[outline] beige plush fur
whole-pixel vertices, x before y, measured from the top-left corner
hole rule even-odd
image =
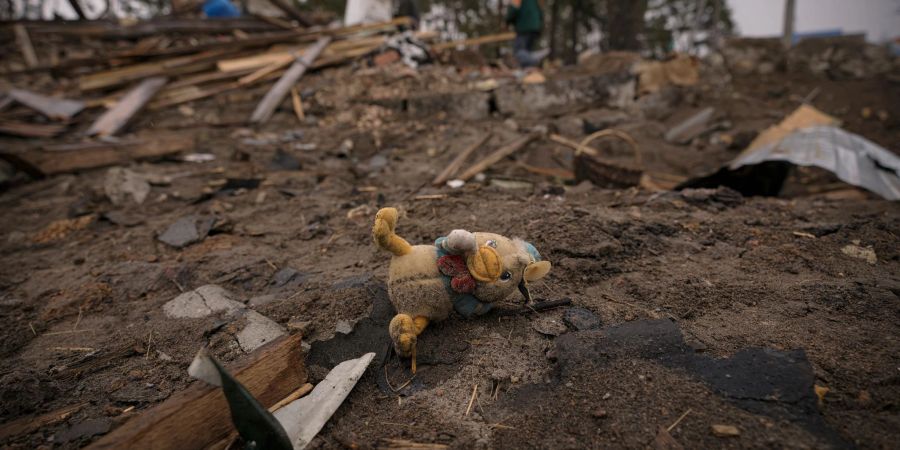
[[[380,248],[390,251],[393,255],[389,271],[389,296],[398,313],[391,322],[389,330],[396,352],[405,357],[413,356],[413,371],[415,371],[415,350],[417,338],[429,322],[447,319],[453,308],[453,296],[447,290],[443,276],[437,266],[437,248],[433,245],[411,245],[394,233],[399,213],[393,208],[384,208],[378,212],[373,230],[373,239]],[[471,261],[473,253],[482,252],[488,256],[487,265],[486,273],[479,277],[473,294],[479,301],[489,303],[502,301],[518,290],[519,283],[525,278],[526,283],[542,278],[550,270],[550,263],[546,261],[535,262],[527,251],[523,242],[492,233],[469,233],[462,230],[453,230],[455,248],[465,248],[468,254],[462,255]],[[474,234],[475,246],[468,242]]]

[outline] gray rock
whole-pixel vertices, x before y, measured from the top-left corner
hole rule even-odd
[[[163,308],[167,316],[173,318],[198,318],[205,317],[214,313],[224,311],[230,313],[244,309],[244,305],[238,301],[234,300],[231,293],[217,285],[204,285],[192,291],[183,293],[165,304]]]
[[[338,333],[344,334],[348,334],[353,331],[353,327],[348,320],[341,320],[337,322],[335,330]]]
[[[250,299],[248,303],[251,307],[257,307],[265,305],[274,301],[279,297],[274,294],[266,294],[268,295],[257,296]]]
[[[579,331],[599,328],[602,324],[600,319],[592,312],[584,308],[576,307],[567,309],[564,313],[562,320],[567,327],[573,331]]]
[[[311,275],[300,272],[295,269],[289,267],[285,267],[277,272],[270,283],[275,287],[280,288],[289,284],[298,285],[302,283],[308,279]]]
[[[558,317],[544,315],[538,317],[532,321],[532,328],[539,333],[548,336],[558,336],[566,332],[567,328]]]
[[[150,185],[143,176],[125,168],[117,167],[113,167],[108,170],[104,182],[104,192],[111,202],[115,205],[121,205],[126,203],[130,196],[136,204],[142,204],[149,194],[151,189]]]
[[[167,228],[163,233],[158,236],[158,240],[166,244],[176,248],[181,248],[200,241],[204,239],[215,222],[214,218],[206,218],[194,216],[187,216],[178,220]]]
[[[247,321],[247,325],[236,336],[239,344],[244,351],[250,352],[263,345],[285,334],[285,332],[279,324],[264,316],[252,310],[245,311],[244,317]]]

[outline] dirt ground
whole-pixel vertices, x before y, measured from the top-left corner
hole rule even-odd
[[[900,206],[863,191],[799,189],[800,194],[777,198],[745,197],[727,189],[653,192],[638,188],[606,189],[531,174],[514,160],[567,166],[572,152],[542,139],[490,169],[488,178],[456,189],[431,187],[429,181],[461,150],[490,131],[494,136],[477,156],[515,138],[516,130],[541,125],[562,128],[576,118],[610,117],[608,108],[572,110],[553,118],[464,120],[440,115],[412,115],[368,101],[375,87],[397,83],[400,90],[421,89],[446,74],[440,66],[411,79],[390,70],[335,69],[305,78],[309,120],[302,124],[285,108],[260,129],[216,125],[247,117],[264,89],[241,91],[180,109],[142,114],[131,127],[141,133],[178,129],[196,137],[196,152],[215,154],[216,160],[197,164],[172,160],[133,164],[130,169],[157,179],[145,203],[113,206],[104,194],[105,169],[15,184],[0,193],[0,422],[81,404],[68,418],[25,434],[4,437],[4,448],[79,448],[190,384],[186,369],[197,350],[207,342],[216,357],[229,363],[245,354],[234,337],[241,324],[222,314],[194,319],[168,319],[161,306],[184,291],[208,284],[218,284],[281,325],[300,321],[309,345],[306,362],[315,383],[336,363],[372,350],[380,356],[313,443],[314,448],[374,448],[396,439],[461,448],[667,448],[666,434],[686,448],[893,448],[900,433]],[[428,328],[419,341],[419,371],[409,383],[408,362],[385,353],[391,309],[385,289],[389,256],[371,244],[370,229],[376,210],[384,205],[402,209],[398,233],[413,243],[427,243],[457,227],[527,238],[554,267],[533,289],[534,296],[548,300],[571,299],[571,306],[518,316],[492,313],[469,321],[456,316]],[[614,124],[637,138],[647,168],[685,177],[709,173],[740,151],[706,138],[682,147],[661,139],[671,122],[692,110],[713,104],[732,132],[757,132],[777,122],[818,85],[817,107],[844,120],[844,126],[898,153],[900,89],[891,80],[830,81],[800,74],[781,79],[776,75],[707,83],[677,91],[671,111],[648,120],[626,110]],[[215,218],[208,238],[175,250],[156,239],[171,223],[189,214]],[[53,221],[86,216],[80,229],[41,234]],[[889,120],[860,117],[863,107],[888,111]],[[579,330],[575,315],[599,318],[600,326]],[[875,261],[846,254],[847,247],[873,250]],[[272,166],[287,154],[300,166],[294,171]],[[712,425],[734,425],[738,436],[718,436]],[[275,276],[287,267],[299,273],[287,282]],[[334,331],[345,322],[356,327],[348,334]],[[4,146],[29,143],[4,137]],[[501,308],[520,306],[518,296]]]

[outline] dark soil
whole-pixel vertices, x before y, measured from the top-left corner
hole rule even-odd
[[[900,436],[900,206],[861,191],[805,192],[782,198],[744,198],[732,192],[615,190],[570,185],[529,173],[509,158],[491,169],[489,178],[526,182],[514,185],[471,182],[457,190],[426,185],[456,154],[490,130],[495,135],[479,156],[516,137],[503,116],[473,123],[438,115],[417,117],[362,101],[367,86],[383,84],[388,71],[356,76],[347,68],[307,77],[303,84],[315,92],[306,112],[320,121],[301,125],[287,108],[259,129],[208,125],[248,116],[262,91],[250,90],[193,105],[193,113],[166,111],[143,114],[131,128],[151,132],[181,127],[198,138],[196,151],[216,154],[216,161],[195,164],[169,161],[133,164],[133,171],[172,178],[156,185],[143,205],[114,206],[103,196],[104,169],[18,184],[0,194],[0,422],[85,403],[84,407],[64,420],[6,440],[8,448],[79,447],[189,385],[187,367],[199,347],[208,343],[214,356],[228,363],[244,355],[234,336],[239,326],[223,315],[192,319],[167,319],[161,306],[182,292],[207,284],[220,284],[243,300],[271,294],[275,299],[254,309],[277,322],[307,321],[308,365],[314,383],[338,362],[374,350],[380,356],[313,443],[313,448],[376,447],[393,438],[465,448],[646,448],[685,413],[669,434],[685,448],[893,448]],[[382,205],[402,209],[398,233],[413,243],[427,243],[457,227],[528,238],[554,267],[532,290],[536,298],[565,299],[597,316],[602,327],[571,332],[565,326],[566,307],[525,315],[452,318],[429,327],[419,341],[419,371],[408,385],[408,363],[387,352],[386,324],[392,314],[384,286],[390,257],[371,244],[371,221]],[[845,120],[846,127],[898,152],[896,122],[858,119],[858,107],[869,106],[898,118],[897,86],[887,81],[815,82],[798,76],[787,81],[774,77],[679,91],[680,100],[665,118],[647,121],[630,113],[617,127],[635,134],[649,169],[686,177],[710,172],[738,153],[705,137],[686,147],[664,143],[665,121],[693,108],[713,103],[736,130],[761,131],[798,105],[793,98],[821,85],[821,109]],[[155,239],[173,222],[188,215],[215,218],[206,239],[176,250]],[[86,227],[39,244],[33,237],[53,221],[84,215],[96,217]],[[552,164],[572,160],[570,151],[540,140],[515,158]],[[300,170],[272,171],[279,150],[295,157]],[[843,253],[845,246],[872,248],[876,264]],[[557,118],[517,121],[522,128],[589,113],[577,110]],[[262,179],[259,185],[220,190],[227,180]],[[739,436],[718,437],[711,425],[735,425]],[[356,325],[348,336],[334,331],[341,320]],[[546,320],[561,323],[563,333],[547,333]],[[275,276],[286,267],[298,271],[300,277]],[[30,143],[6,138],[7,145],[24,146]],[[778,95],[760,95],[775,83]],[[829,390],[819,399],[813,386]],[[519,297],[502,308],[520,307]],[[475,388],[478,397],[466,415]]]

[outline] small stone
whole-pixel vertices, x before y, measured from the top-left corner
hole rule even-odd
[[[104,182],[104,192],[111,202],[115,205],[120,205],[125,204],[129,197],[137,204],[142,204],[149,194],[151,189],[150,185],[144,177],[130,170],[119,167],[108,168]]]
[[[715,424],[711,427],[713,435],[720,437],[735,437],[740,435],[740,431],[737,427],[730,425]]]
[[[603,400],[607,400],[611,398],[611,393],[607,392],[602,397]]]
[[[532,321],[532,328],[539,333],[548,336],[558,336],[566,332],[567,329],[560,319],[550,316],[541,316]]]
[[[244,351],[250,352],[266,343],[270,342],[286,333],[279,324],[264,316],[252,310],[245,311],[244,317],[247,321],[245,328],[236,334],[238,342]]]
[[[592,411],[592,416],[596,418],[604,418],[608,416],[608,414],[606,410],[601,408],[599,408]]]
[[[159,360],[166,361],[172,361],[173,359],[171,356],[163,352],[159,351],[157,351],[157,356]]]
[[[447,181],[446,185],[452,189],[456,189],[461,187],[465,185],[465,181],[457,179],[455,179]]]
[[[336,325],[335,330],[338,333],[344,334],[348,334],[352,332],[353,328],[349,321],[345,320],[339,320]]]
[[[235,300],[230,292],[216,285],[204,285],[192,291],[186,292],[163,305],[164,311],[169,318],[196,318],[205,317],[214,313],[222,311],[230,313],[244,308],[243,304]]]
[[[576,307],[566,309],[563,315],[563,323],[570,329],[574,331],[579,331],[599,328],[602,325],[600,319],[592,312],[584,308]]]
[[[181,248],[200,241],[205,238],[215,222],[214,218],[202,218],[195,216],[187,216],[178,220],[168,227],[157,239],[166,244],[176,248]]]
[[[521,379],[517,376],[511,376],[510,379],[511,383],[518,383],[520,380]]]

